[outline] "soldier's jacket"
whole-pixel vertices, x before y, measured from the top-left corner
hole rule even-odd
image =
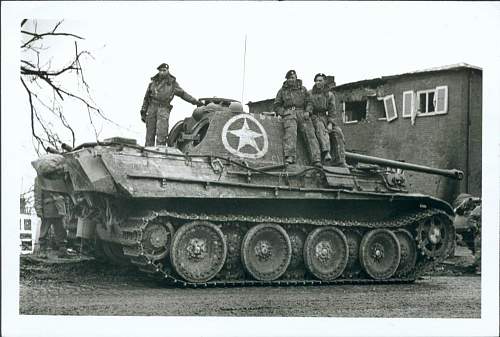
[[[48,218],[61,217],[67,215],[66,199],[65,194],[56,192],[48,191],[43,189],[38,177],[36,177],[34,185],[34,207],[37,215],[42,218]]]
[[[144,116],[145,115],[150,104],[154,103],[171,108],[170,102],[173,100],[174,95],[179,97],[188,102],[197,105],[197,99],[190,95],[181,88],[177,82],[175,77],[171,75],[164,79],[160,79],[158,74],[151,78],[151,81],[147,88],[143,103],[141,110],[141,115]]]
[[[315,85],[309,93],[310,98],[308,102],[306,110],[314,115],[324,115],[325,113],[328,117],[328,122],[335,123],[336,114],[335,107],[335,97],[333,93],[326,88],[324,90],[318,89]]]
[[[301,109],[305,109],[308,101],[309,101],[309,93],[306,88],[302,85],[302,81],[299,79],[297,79],[295,85],[289,85],[287,81],[284,82],[281,89],[279,90],[275,99],[274,106],[274,110],[278,115],[282,115],[286,109],[292,108]]]

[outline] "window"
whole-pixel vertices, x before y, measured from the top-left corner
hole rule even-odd
[[[383,98],[379,98],[375,96],[370,96],[372,97],[368,97],[367,104],[367,111],[369,116],[373,116],[375,119],[382,120],[386,120],[386,115],[384,106],[383,102]]]
[[[435,112],[435,101],[434,103],[435,91],[433,90],[429,90],[425,91],[422,91],[418,92],[419,108],[418,110],[420,114],[430,113]]]
[[[448,101],[448,86],[439,86],[434,89],[428,90],[418,91],[416,97],[417,95],[418,116],[427,116],[447,113]]]
[[[360,122],[358,121],[366,120],[367,107],[367,103],[366,99],[361,101],[351,101],[343,103],[344,117],[344,123],[346,124]]]
[[[395,102],[394,95],[390,95],[383,98],[384,105],[385,111],[387,121],[389,122],[397,118],[397,112]]]

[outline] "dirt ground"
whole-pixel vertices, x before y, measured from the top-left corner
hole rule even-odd
[[[471,262],[473,258],[465,253],[446,261],[430,274],[412,284],[382,285],[349,285],[306,287],[273,287],[182,289],[170,287],[131,268],[117,267],[105,263],[89,260],[76,263],[59,263],[47,264],[21,257],[20,284],[20,314],[55,315],[131,315],[194,316],[240,316],[371,317],[480,318],[481,277],[472,273]]]

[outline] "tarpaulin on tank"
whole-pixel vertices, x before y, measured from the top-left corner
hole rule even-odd
[[[42,156],[37,160],[30,162],[36,171],[38,175],[43,176],[48,176],[62,171],[63,167],[63,163],[65,159],[62,155],[58,154],[47,154]]]

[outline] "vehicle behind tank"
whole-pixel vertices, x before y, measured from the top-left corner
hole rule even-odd
[[[176,124],[171,131],[167,147],[144,147],[129,139],[113,138],[97,143],[86,143],[65,154],[66,188],[71,195],[79,216],[79,232],[84,239],[96,241],[106,256],[117,263],[133,264],[145,272],[156,274],[170,282],[185,286],[278,284],[287,285],[334,283],[410,282],[433,264],[443,260],[453,251],[455,232],[451,219],[454,211],[447,202],[425,195],[407,192],[402,168],[461,179],[461,171],[435,169],[346,152],[349,167],[311,167],[302,139],[297,143],[297,163],[285,166],[283,159],[283,129],[280,118],[271,113],[253,114],[244,113],[239,102],[220,98],[202,99],[206,106],[196,109],[192,116]]]

